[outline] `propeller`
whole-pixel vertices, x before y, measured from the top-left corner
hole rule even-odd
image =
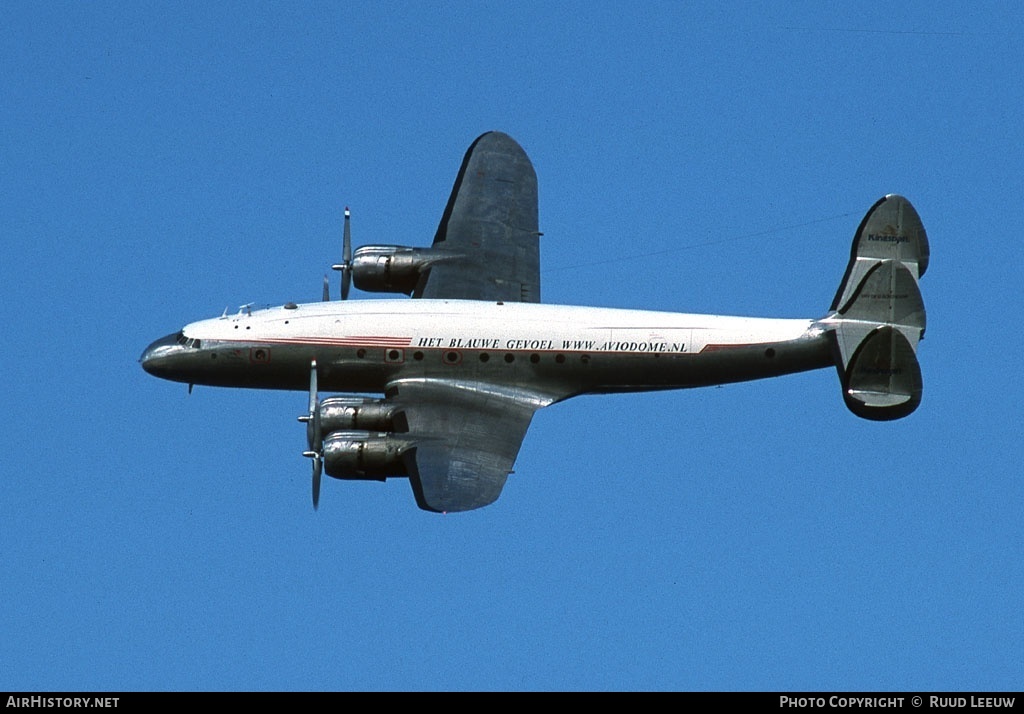
[[[344,222],[342,255],[342,262],[332,265],[332,269],[340,271],[340,293],[342,301],[347,299],[352,281],[352,255],[350,221],[350,209],[346,207],[344,213]],[[325,287],[325,301],[327,294]]]
[[[323,463],[322,435],[317,382],[317,364],[315,358],[311,363],[308,414],[298,417],[299,422],[305,422],[307,426],[307,436],[308,450],[304,451],[303,456],[313,459],[312,484],[312,497],[314,509],[318,508]]]

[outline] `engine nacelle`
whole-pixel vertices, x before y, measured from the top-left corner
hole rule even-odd
[[[393,404],[389,404],[380,399],[365,397],[329,397],[320,401],[320,413],[322,434],[342,430],[354,430],[387,432],[394,431],[394,423],[393,418],[396,408]]]
[[[401,454],[411,445],[408,440],[394,434],[377,432],[344,430],[334,432],[328,435],[323,444],[324,471],[331,477],[349,480],[384,480],[388,477],[408,475]]]
[[[353,283],[358,289],[369,292],[393,292],[411,294],[415,289],[421,274],[430,264],[441,257],[436,251],[428,248],[416,248],[392,245],[372,245],[359,247],[354,253],[351,267]]]

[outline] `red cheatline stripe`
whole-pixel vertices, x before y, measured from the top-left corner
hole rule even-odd
[[[360,340],[370,340],[403,341],[406,343],[410,342],[412,338],[377,336],[346,336],[341,339]]]
[[[749,347],[756,347],[756,344],[745,343],[741,344],[709,344],[700,350],[701,353],[719,351]]]
[[[400,347],[410,346],[411,338],[363,337],[341,337],[337,338],[327,337],[295,337],[293,338],[270,338],[254,340],[246,340],[247,343],[262,344],[294,344],[317,345],[346,346],[367,346]]]

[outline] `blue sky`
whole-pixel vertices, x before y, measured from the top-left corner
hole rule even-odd
[[[1024,685],[1020,289],[1024,16],[1016,3],[764,3],[408,3],[12,3],[0,5],[0,224],[6,247],[0,267],[5,305],[0,531],[0,690],[1020,690]],[[526,149],[539,174],[543,296],[547,302],[779,317],[818,317],[826,312],[844,271],[854,230],[869,205],[888,192],[912,200],[928,230],[933,258],[922,284],[930,322],[920,352],[925,388],[923,405],[906,420],[874,424],[846,411],[834,369],[707,390],[573,399],[538,412],[501,499],[480,511],[442,516],[417,510],[408,483],[325,482],[319,512],[311,509],[301,394],[196,388],[154,380],[136,362],[149,341],[231,306],[318,300],[322,275],[339,255],[343,206],[352,206],[354,243],[428,244],[465,150],[476,136],[492,128],[510,133]]]

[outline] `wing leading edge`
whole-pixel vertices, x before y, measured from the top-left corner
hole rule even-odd
[[[465,511],[487,506],[499,497],[514,463],[535,411],[551,400],[534,399],[515,390],[498,388],[491,385],[431,380],[402,380],[389,387],[389,400],[394,402],[403,416],[408,433],[414,437],[415,445],[403,454],[417,503],[424,510],[439,512]]]
[[[433,250],[441,254],[421,278],[412,296],[416,298],[465,299],[519,302],[540,302],[540,288],[538,210],[538,193],[536,173],[528,156],[516,141],[504,133],[488,132],[477,138],[467,150],[433,242]]]

